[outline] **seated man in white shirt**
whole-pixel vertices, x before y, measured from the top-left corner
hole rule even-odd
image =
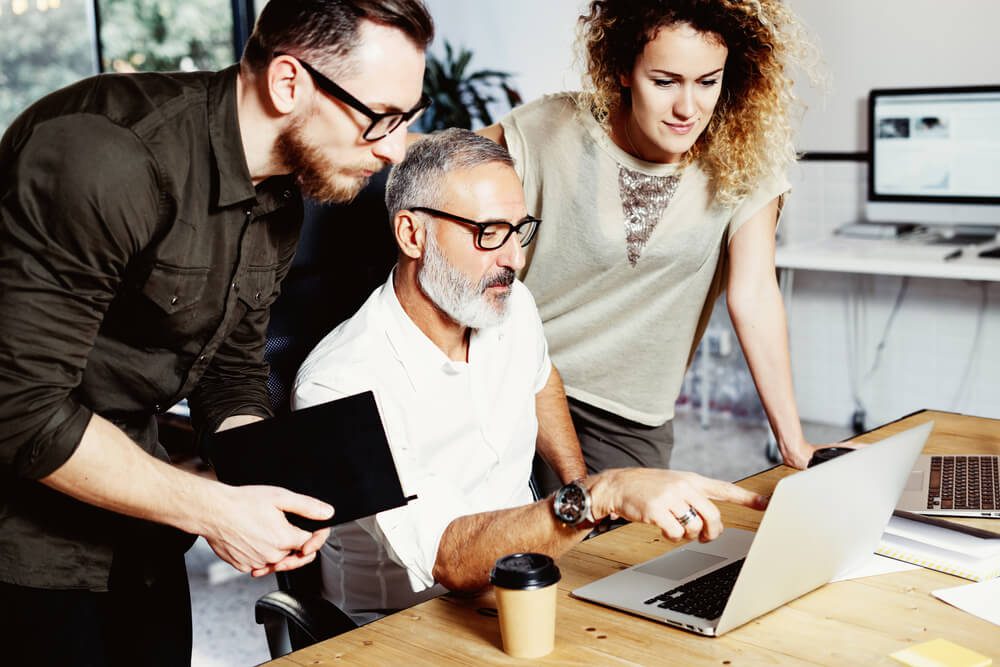
[[[321,553],[324,595],[360,624],[451,590],[473,591],[486,586],[493,561],[508,552],[533,551],[559,556],[584,538],[597,520],[611,515],[657,524],[669,539],[713,539],[722,531],[718,511],[710,497],[762,509],[767,500],[739,487],[691,473],[649,469],[611,470],[587,477],[558,374],[550,362],[540,320],[530,293],[514,276],[525,264],[524,250],[540,223],[526,211],[522,187],[505,148],[465,130],[448,130],[417,141],[387,180],[386,198],[400,259],[387,282],[375,291],[355,315],[328,335],[307,358],[296,377],[292,408],[299,409],[368,390],[375,390],[404,491],[419,498],[406,506],[334,528]],[[535,448],[568,484],[553,496],[534,503],[528,484]]]

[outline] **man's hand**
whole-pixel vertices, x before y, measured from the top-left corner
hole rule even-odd
[[[329,534],[329,527],[310,533],[289,523],[284,513],[289,512],[314,520],[329,519],[333,514],[333,507],[321,501],[277,487],[267,486],[252,486],[236,487],[218,484],[219,503],[213,515],[207,518],[207,525],[200,531],[218,556],[240,571],[257,576],[296,568],[311,562]]]
[[[615,513],[629,520],[652,524],[659,527],[667,539],[678,541],[684,538],[709,541],[718,537],[723,529],[719,509],[710,501],[717,500],[735,503],[759,510],[766,509],[768,498],[732,484],[688,472],[647,468],[609,469],[589,479],[594,515],[598,519]],[[696,514],[682,526],[680,519],[692,509]]]

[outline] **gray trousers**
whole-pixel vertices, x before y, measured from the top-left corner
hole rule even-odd
[[[672,421],[668,421],[660,426],[646,426],[569,397],[569,408],[573,423],[580,442],[588,472],[592,474],[610,468],[637,467],[668,468],[674,441]],[[534,474],[541,496],[547,495],[560,487],[562,483],[553,471],[540,457],[535,456]]]

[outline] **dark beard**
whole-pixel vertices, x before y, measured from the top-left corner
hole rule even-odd
[[[274,150],[279,162],[290,169],[304,195],[320,203],[345,203],[351,201],[367,184],[369,179],[351,175],[351,170],[337,167],[315,146],[308,143],[303,137],[301,122],[295,122],[280,134],[276,141]],[[379,170],[382,165],[376,165],[374,169],[370,166],[359,166],[358,170],[363,169]]]

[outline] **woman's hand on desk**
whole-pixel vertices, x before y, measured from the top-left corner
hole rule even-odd
[[[848,441],[816,445],[803,441],[797,448],[793,449],[783,447],[779,442],[779,449],[782,455],[784,464],[799,469],[804,469],[808,466],[814,455],[818,450],[835,447],[836,448],[856,448],[865,446],[865,444],[852,441]]]
[[[779,450],[781,454],[784,465],[800,469],[805,469],[817,449],[833,445],[814,445],[803,440],[793,447],[779,441]]]
[[[727,482],[709,478],[690,472],[645,468],[609,469],[588,479],[592,500],[592,511],[597,520],[614,514],[632,521],[657,525],[668,540],[697,539],[704,542],[717,538],[723,529],[720,513],[713,500],[731,502],[759,510],[766,509],[768,498]]]

